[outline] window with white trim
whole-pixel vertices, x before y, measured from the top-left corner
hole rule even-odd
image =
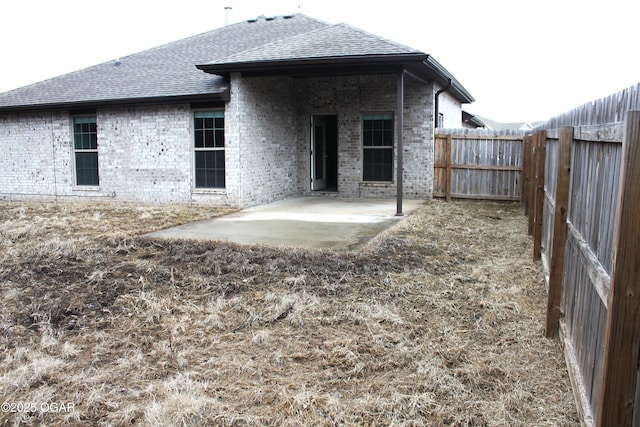
[[[392,114],[368,114],[363,116],[363,181],[372,181],[391,182],[393,171],[393,140],[394,126]]]
[[[225,161],[224,128],[224,111],[198,111],[194,113],[194,140],[195,162],[195,188],[225,188]]]
[[[81,186],[99,186],[98,156],[96,116],[90,117],[77,117],[73,118],[74,147],[76,185]]]

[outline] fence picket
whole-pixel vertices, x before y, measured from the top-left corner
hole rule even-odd
[[[632,111],[627,114],[623,147],[621,174],[621,186],[619,198],[618,221],[614,252],[615,256],[608,307],[603,372],[601,384],[601,396],[598,407],[598,425],[632,426],[635,408],[627,403],[634,402],[637,391],[637,375],[640,345],[640,272],[637,267],[640,263],[640,221],[637,212],[640,207],[640,169],[636,166],[640,164],[640,111]]]

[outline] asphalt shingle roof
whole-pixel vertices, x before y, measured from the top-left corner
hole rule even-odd
[[[389,58],[399,62],[407,55],[412,57],[418,66],[428,70],[428,78],[438,77],[441,83],[449,79],[454,82],[452,89],[463,102],[470,102],[474,99],[449,73],[427,54],[344,24],[333,25],[299,14],[280,17],[260,18],[234,24],[124,57],[117,62],[113,61],[94,66],[0,94],[0,112],[57,108],[74,108],[131,103],[186,102],[202,98],[223,100],[229,84],[221,70],[235,68],[235,64],[268,63],[284,64],[288,61],[305,60],[345,59],[361,61],[362,57]]]
[[[355,56],[380,55],[392,55],[421,52],[416,50],[371,34],[344,24],[336,24],[285,39],[280,40],[210,62],[209,64],[223,64],[254,62],[283,61],[285,60]]]
[[[0,110],[8,110],[33,107],[61,106],[71,104],[84,104],[95,102],[192,96],[223,93],[227,88],[227,82],[221,77],[205,73],[195,68],[196,64],[205,63],[290,37],[329,26],[329,24],[300,14],[290,16],[246,21],[224,27],[121,58],[118,66],[112,61],[94,66],[0,94]]]

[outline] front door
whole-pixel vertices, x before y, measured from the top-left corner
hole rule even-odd
[[[311,191],[326,189],[327,185],[327,128],[325,116],[313,116],[311,120]]]

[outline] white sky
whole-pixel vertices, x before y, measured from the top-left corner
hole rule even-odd
[[[503,122],[543,120],[640,82],[640,51],[638,41],[640,2],[636,0],[398,0],[392,1],[298,0],[111,0],[104,2],[81,0],[30,0],[26,1],[3,1],[0,7],[0,93],[5,91],[134,53],[169,42],[224,26],[226,17],[232,23],[262,15],[272,16],[299,12],[332,23],[342,22],[429,53],[455,76],[477,101],[462,107],[468,112]]]

